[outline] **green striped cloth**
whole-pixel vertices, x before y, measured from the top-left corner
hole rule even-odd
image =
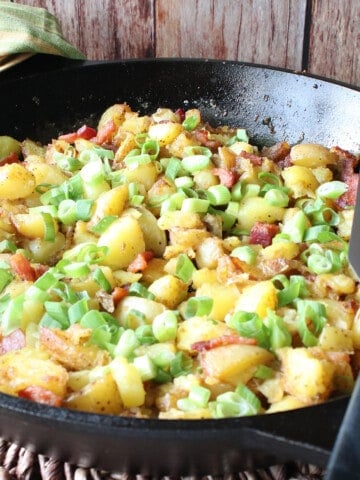
[[[83,59],[86,57],[80,52],[64,38],[58,20],[44,8],[32,7],[15,3],[8,1],[0,1],[0,56],[29,52],[34,53],[40,53],[58,55],[74,59]]]

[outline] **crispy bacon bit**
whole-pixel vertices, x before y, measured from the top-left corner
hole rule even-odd
[[[126,296],[128,295],[128,291],[126,288],[122,287],[115,287],[112,292],[111,294],[115,308],[119,302]]]
[[[39,386],[30,386],[23,389],[18,392],[18,397],[22,398],[51,406],[60,407],[62,403],[62,399],[57,395],[51,391]]]
[[[250,232],[249,240],[250,244],[259,244],[265,247],[271,245],[272,239],[279,231],[279,226],[275,224],[271,224],[257,221],[253,226]]]
[[[291,148],[288,142],[279,142],[274,145],[270,147],[264,147],[262,150],[262,155],[275,162],[278,163],[281,161],[285,161],[286,157],[288,157],[290,153]]]
[[[77,139],[81,138],[84,139],[89,140],[95,137],[97,133],[95,129],[86,125],[81,126],[76,132],[72,132],[65,134],[59,136],[58,139],[61,140],[67,141],[69,143],[74,143]]]
[[[179,119],[180,122],[183,122],[185,118],[185,111],[182,109],[180,108],[175,111],[175,115],[177,115]]]
[[[259,156],[252,153],[247,152],[243,150],[242,150],[239,156],[243,158],[247,159],[255,166],[261,166],[263,162],[263,161],[262,157]]]
[[[17,329],[5,336],[0,339],[0,356],[8,352],[16,350],[20,350],[26,346],[26,341],[24,332],[20,329]]]
[[[35,269],[31,265],[29,260],[25,256],[20,253],[16,253],[10,257],[10,264],[14,272],[23,280],[34,281],[38,278]]]
[[[204,129],[194,130],[195,137],[200,143],[202,145],[212,150],[215,150],[221,146],[220,142],[216,140],[213,140],[209,138],[210,133],[208,130]]]
[[[65,141],[69,143],[74,143],[77,139],[78,137],[76,132],[71,132],[69,133],[60,135],[58,138],[60,140]]]
[[[199,352],[210,350],[218,347],[223,346],[235,344],[256,345],[257,343],[256,338],[248,338],[237,335],[222,335],[222,336],[212,339],[204,341],[200,341],[196,342],[191,345],[191,350]]]
[[[354,206],[356,203],[356,199],[357,191],[359,180],[359,174],[354,172],[354,168],[355,169],[359,161],[357,157],[349,152],[338,147],[334,147],[331,151],[337,154],[339,158],[340,162],[340,176],[341,180],[347,184],[348,189],[336,202],[340,208],[344,208],[348,206]]]
[[[113,119],[110,120],[104,124],[98,132],[96,138],[95,136],[96,143],[100,144],[100,145],[106,142],[110,142],[112,137],[116,130],[116,125]]]
[[[7,164],[17,163],[20,161],[18,156],[17,153],[13,152],[12,153],[5,157],[0,160],[0,166]]]
[[[232,171],[222,168],[214,168],[212,171],[213,174],[219,177],[220,181],[221,184],[229,188],[230,188],[236,183],[238,179],[238,175],[237,172]]]
[[[146,269],[150,260],[154,257],[154,255],[152,251],[145,251],[143,252],[138,254],[134,260],[130,263],[127,269],[128,273],[129,272],[135,273],[140,272]]]

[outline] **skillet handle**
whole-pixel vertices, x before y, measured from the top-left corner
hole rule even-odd
[[[360,477],[360,437],[359,433],[360,425],[360,377],[358,377],[355,387],[350,400],[332,452],[327,467],[327,474],[324,480],[354,480]]]

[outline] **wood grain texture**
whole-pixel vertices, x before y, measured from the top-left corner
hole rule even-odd
[[[308,65],[308,71],[331,78],[333,78],[360,86],[360,0],[333,0],[329,1],[319,0],[313,0],[312,5]]]
[[[154,7],[154,0],[35,0],[21,0],[19,3],[46,8],[57,17],[61,25],[64,36],[91,60],[101,60],[150,57],[154,56],[154,21],[153,17]]]
[[[297,0],[157,0],[156,5],[156,57],[205,57],[247,61],[285,67],[293,69],[300,69],[302,58],[302,43],[305,19],[306,0]]]
[[[59,19],[65,37],[91,60],[160,57],[218,58],[258,63],[298,70],[306,69],[310,73],[321,75],[360,86],[360,0],[14,0],[19,3],[45,7]]]

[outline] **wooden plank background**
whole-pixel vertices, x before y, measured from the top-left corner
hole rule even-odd
[[[360,0],[21,0],[17,3],[45,7],[59,19],[65,37],[93,60],[160,57],[214,58],[236,60],[265,64],[297,70],[302,70],[360,86]]]

